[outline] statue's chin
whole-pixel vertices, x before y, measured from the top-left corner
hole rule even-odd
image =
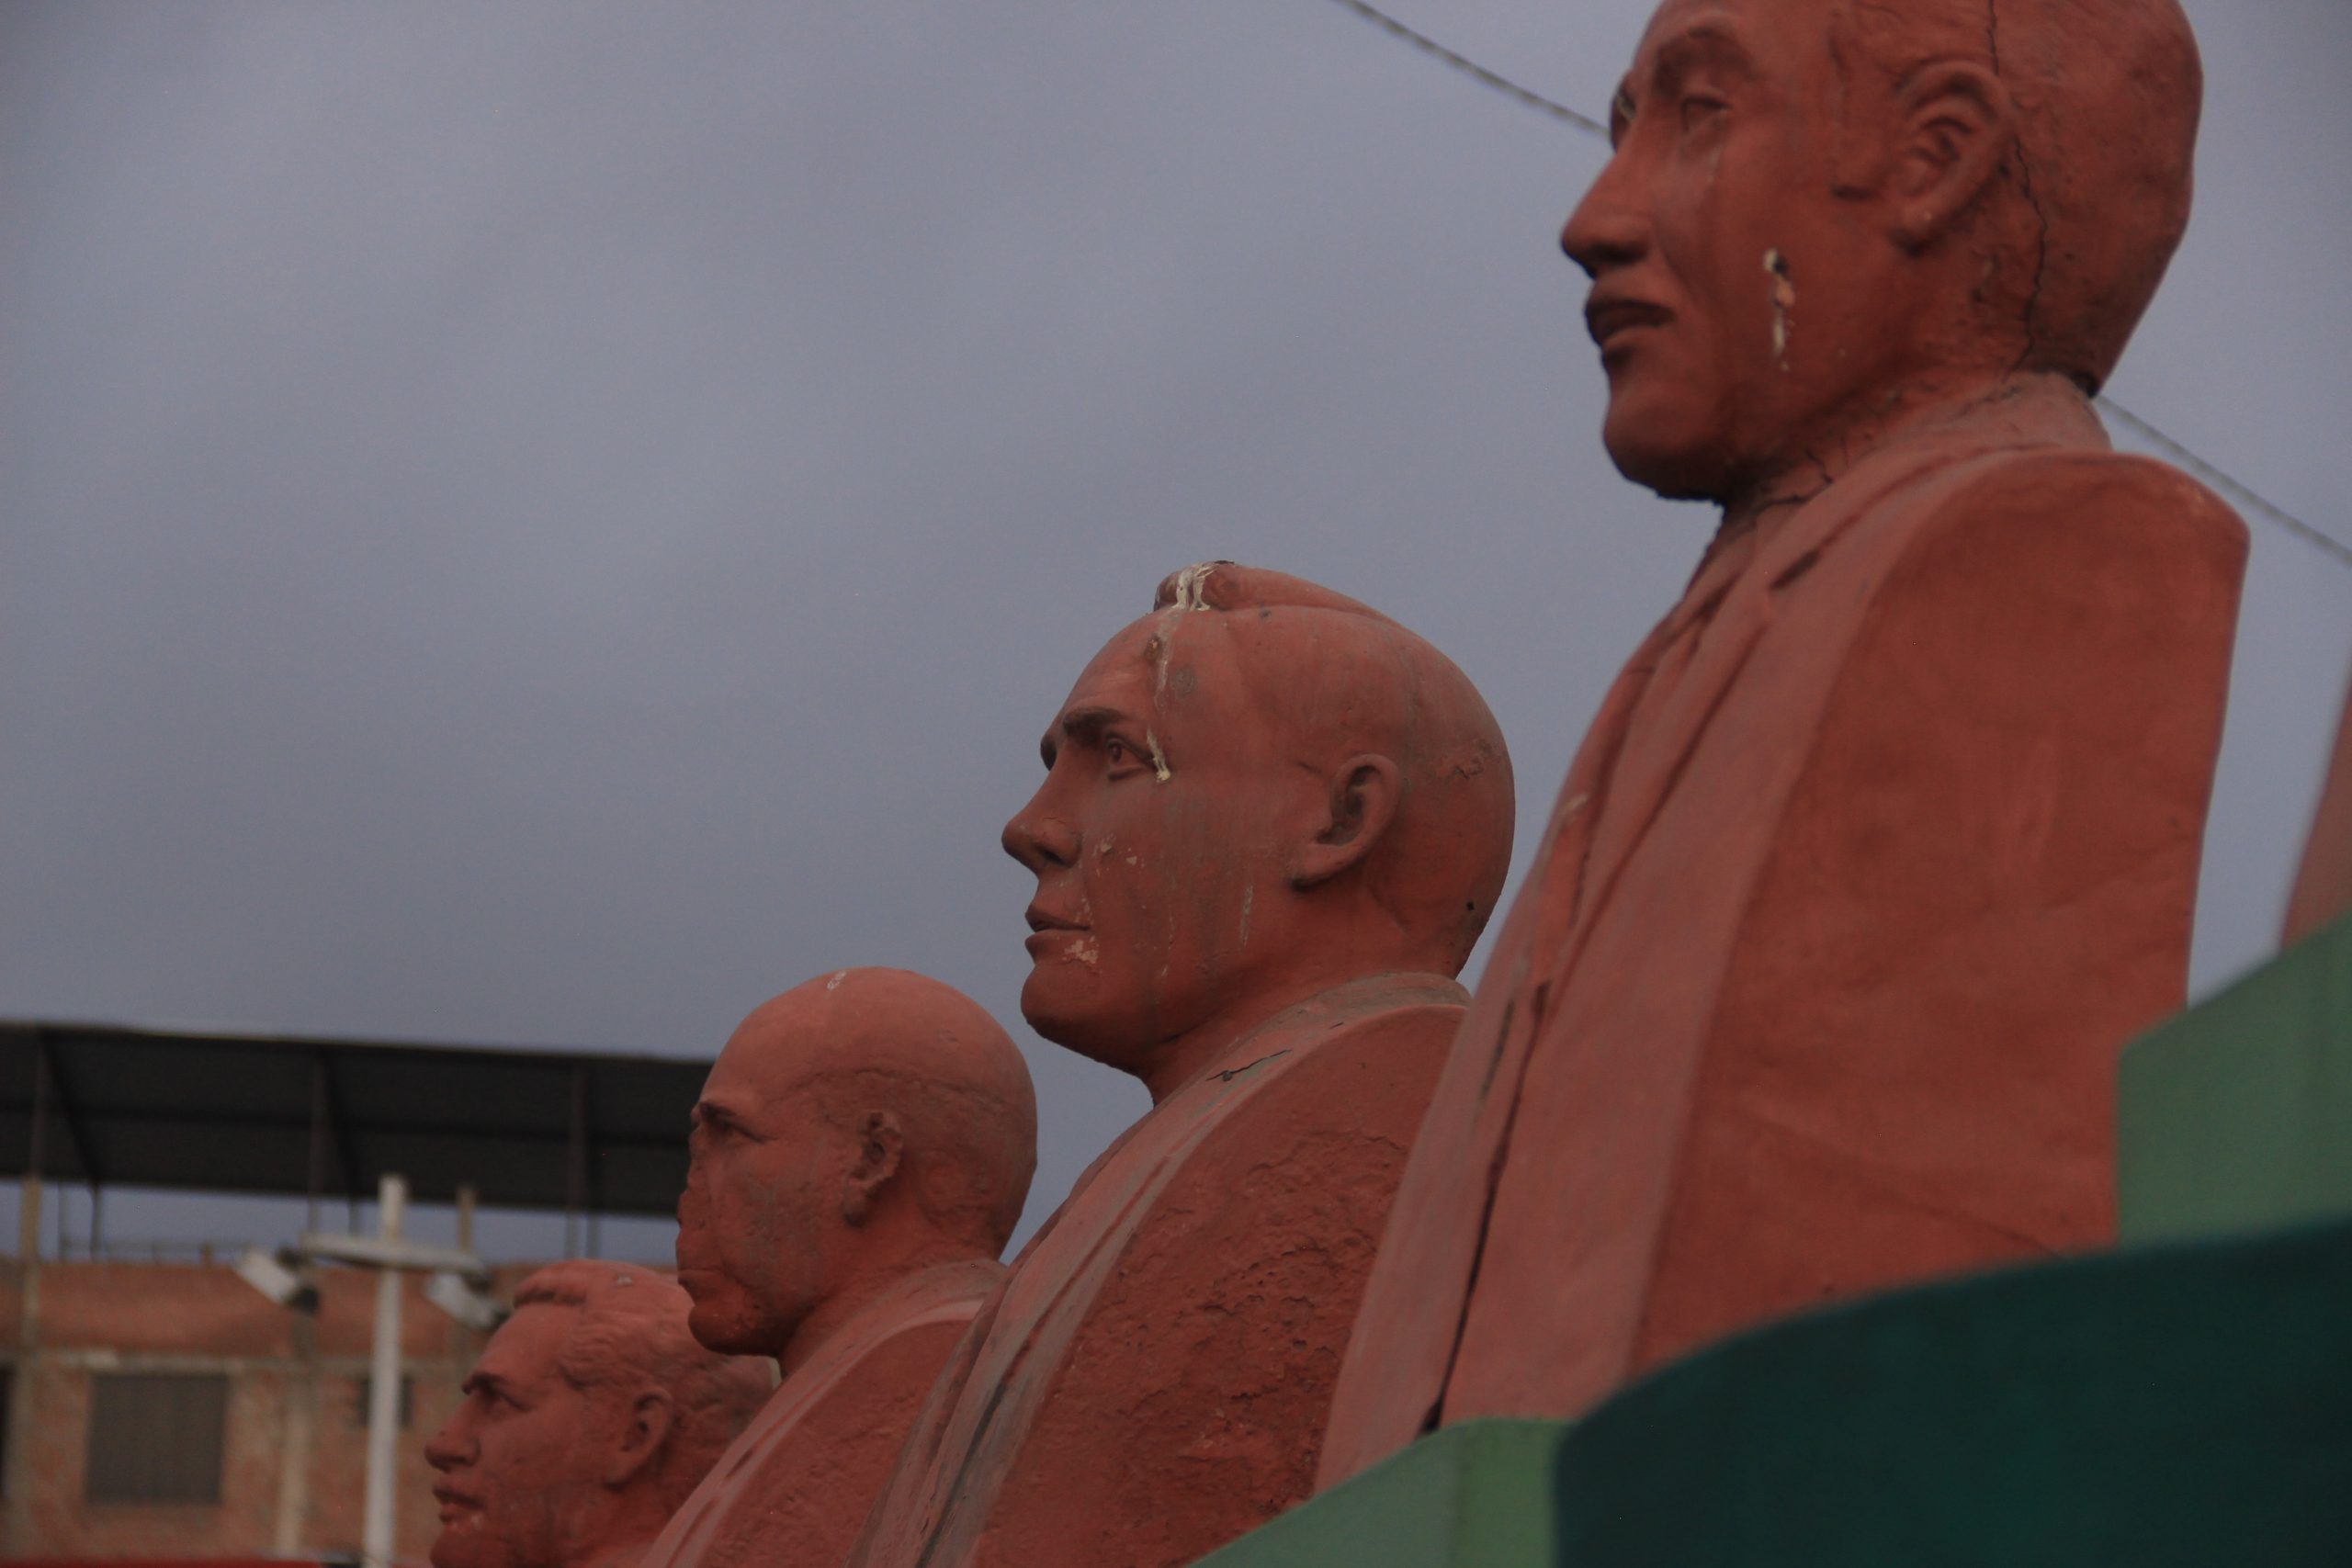
[[[1604,428],[1604,446],[1614,466],[1626,479],[1651,490],[1665,499],[1681,501],[1714,501],[1724,494],[1724,481],[1720,452],[1712,447],[1659,437],[1656,429],[1628,420],[1633,429],[1621,431],[1614,417]]]
[[[480,1518],[477,1515],[445,1527],[430,1549],[429,1561],[433,1568],[507,1568],[492,1542],[483,1540],[479,1528]]]
[[[1148,1063],[1148,1052],[1155,1042],[1147,1024],[1130,1010],[1105,1008],[1091,996],[1082,1000],[1067,995],[1057,976],[1046,973],[1042,964],[1024,985],[1020,1001],[1023,1018],[1040,1037],[1062,1048],[1119,1071],[1139,1076]]]
[[[726,1355],[765,1354],[768,1337],[755,1313],[744,1310],[741,1304],[722,1292],[707,1302],[696,1298],[688,1314],[688,1328],[695,1339],[707,1348]]]
[[[1053,997],[1038,997],[1034,984],[1024,987],[1021,1003],[1023,1018],[1040,1037],[1069,1051],[1114,1067],[1125,1068],[1120,1033],[1114,1021],[1096,1015],[1091,1010],[1069,1007]]]

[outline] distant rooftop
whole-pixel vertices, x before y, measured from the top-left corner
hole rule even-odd
[[[96,1024],[0,1020],[0,1179],[266,1195],[369,1201],[383,1173],[404,1175],[416,1201],[449,1202],[468,1185],[484,1205],[612,1215],[668,1216],[685,1180],[688,1116],[709,1065],[707,1061],[558,1050],[471,1047],[157,1031]]]

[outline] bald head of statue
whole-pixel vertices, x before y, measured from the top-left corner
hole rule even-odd
[[[2192,34],[2175,0],[1667,0],[1655,14],[1611,107],[1614,154],[1565,228],[1562,246],[1594,279],[1586,314],[1611,386],[1603,439],[1623,471],[1666,494],[1732,502],[1783,468],[1868,442],[1872,427],[1906,411],[1979,393],[1989,379],[2039,372],[2095,392],[2111,372],[2175,251],[2187,222],[2202,74]]]
[[[1491,912],[1509,868],[1514,806],[1510,763],[1498,726],[1468,679],[1426,640],[1351,598],[1281,573],[1217,561],[1172,575],[1159,585],[1151,613],[1115,635],[1082,673],[1044,737],[1045,784],[1004,829],[1004,847],[1037,876],[1023,1012],[1046,1038],[1139,1076],[1159,1098],[1182,1080],[1186,1041],[1236,1031],[1340,983],[1394,972],[1459,973]]]
[[[860,967],[824,974],[760,1006],[737,1028],[714,1065],[694,1113],[689,1179],[678,1208],[677,1259],[695,1338],[717,1350],[776,1356],[787,1375],[842,1321],[900,1279],[932,1266],[997,1258],[1018,1221],[1035,1167],[1035,1104],[1030,1077],[1016,1046],[983,1009],[950,987],[904,970]]]

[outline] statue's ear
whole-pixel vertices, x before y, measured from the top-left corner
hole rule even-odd
[[[1316,834],[1295,852],[1288,879],[1295,888],[1304,890],[1326,882],[1361,862],[1389,829],[1400,803],[1403,786],[1400,769],[1389,757],[1361,753],[1347,760],[1330,775],[1328,799]]]
[[[1920,251],[1946,232],[1997,175],[2017,140],[2016,114],[2008,91],[1995,73],[1971,62],[1947,61],[1924,68],[1897,90],[1898,137],[1891,149],[1883,189],[1894,238],[1908,251]]]
[[[851,1225],[863,1225],[880,1193],[899,1173],[903,1151],[903,1133],[898,1118],[891,1111],[876,1110],[864,1112],[855,1129],[857,1154],[847,1178],[842,1199],[842,1215]]]
[[[616,1490],[623,1489],[650,1467],[661,1453],[673,1426],[673,1409],[670,1394],[659,1389],[647,1389],[636,1394],[624,1423],[606,1457],[603,1479],[605,1486]]]

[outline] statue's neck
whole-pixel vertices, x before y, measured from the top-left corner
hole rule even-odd
[[[610,1531],[564,1564],[564,1568],[637,1568],[657,1537],[664,1520],[654,1520],[649,1528]]]
[[[932,1232],[927,1225],[901,1220],[912,1229],[896,1243],[871,1247],[865,1265],[803,1320],[775,1356],[782,1379],[789,1380],[867,1316],[888,1318],[929,1290],[942,1270],[962,1271],[993,1262],[992,1257],[975,1251],[970,1244]]]
[[[2105,437],[2081,390],[2066,378],[2052,374],[1985,371],[1919,378],[1897,391],[1864,400],[1792,446],[1795,450],[1782,461],[1743,481],[1724,497],[1719,543],[1753,532],[1770,532],[1779,520],[1804,506],[1864,463],[1915,447],[1929,448],[1950,441],[1981,440],[1989,427],[2021,446],[2065,441],[2105,446]]]
[[[1350,992],[1379,990],[1384,994],[1396,987],[1421,984],[1461,997],[1454,981],[1444,976],[1406,964],[1372,976],[1312,974],[1303,976],[1288,986],[1267,988],[1222,1010],[1157,1052],[1149,1065],[1136,1073],[1149,1091],[1155,1107],[1210,1073],[1241,1064],[1232,1060],[1255,1049],[1260,1037],[1289,1012],[1313,1003],[1343,999]]]

